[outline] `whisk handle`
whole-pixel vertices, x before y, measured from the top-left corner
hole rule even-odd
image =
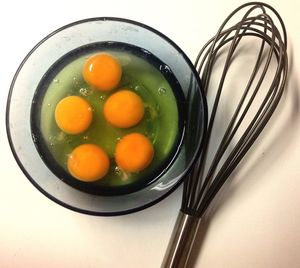
[[[196,235],[201,219],[201,218],[183,213],[184,212],[180,211],[178,216],[169,242],[168,247],[166,252],[162,263],[161,268],[185,268],[187,264]]]

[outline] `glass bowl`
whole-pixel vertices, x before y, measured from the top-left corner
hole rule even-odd
[[[94,215],[106,216],[127,214],[146,208],[160,201],[174,190],[181,182],[199,155],[201,150],[203,134],[206,128],[207,114],[206,102],[199,77],[193,65],[185,54],[177,45],[164,35],[151,27],[130,20],[117,18],[107,18],[102,17],[82,20],[67,25],[51,33],[37,44],[28,54],[20,65],[13,79],[8,97],[6,117],[7,134],[11,149],[18,164],[28,179],[32,182],[35,187],[52,200],[63,206],[78,212]],[[31,123],[31,107],[40,82],[45,76],[50,67],[65,55],[81,47],[100,42],[120,42],[139,47],[147,53],[151,53],[164,63],[161,72],[172,74],[181,87],[183,95],[181,114],[183,125],[183,132],[173,157],[166,168],[154,179],[143,187],[134,191],[116,195],[107,195],[95,194],[82,191],[66,183],[63,178],[52,171],[44,161],[37,149],[36,144],[38,137],[32,134]]]

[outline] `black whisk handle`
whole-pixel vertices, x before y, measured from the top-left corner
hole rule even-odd
[[[201,218],[183,213],[184,212],[180,211],[175,224],[169,244],[162,263],[161,268],[185,268],[188,262],[191,251],[195,238],[197,231],[201,221]]]

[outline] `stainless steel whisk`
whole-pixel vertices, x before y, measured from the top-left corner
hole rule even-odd
[[[287,37],[284,24],[278,12],[272,6],[258,2],[251,2],[243,5],[234,10],[226,19],[218,30],[217,34],[206,43],[197,57],[195,65],[202,80],[205,93],[207,95],[212,86],[215,69],[222,69],[218,81],[212,102],[208,126],[204,137],[203,150],[199,158],[185,179],[183,191],[182,205],[161,267],[165,268],[170,267],[175,268],[187,267],[190,254],[201,219],[214,198],[234,170],[248,151],[267,123],[274,111],[282,95],[286,81],[288,68],[287,47]],[[215,153],[209,164],[207,162],[207,153],[211,143],[210,137],[213,132],[215,120],[226,83],[232,64],[244,53],[249,53],[243,46],[247,40],[252,45],[258,44],[258,51],[254,58],[254,63],[244,88],[234,88],[235,91],[239,90],[241,94]],[[242,18],[231,26],[232,20],[237,18],[244,11]],[[267,86],[264,80],[268,77],[271,82]],[[220,66],[219,61],[225,54],[225,59]]]

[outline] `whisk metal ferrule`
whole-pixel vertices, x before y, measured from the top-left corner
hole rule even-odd
[[[182,268],[187,267],[187,265],[191,251],[201,220],[199,217],[191,215],[186,214],[180,211],[177,218],[167,250],[165,254],[161,268]]]

